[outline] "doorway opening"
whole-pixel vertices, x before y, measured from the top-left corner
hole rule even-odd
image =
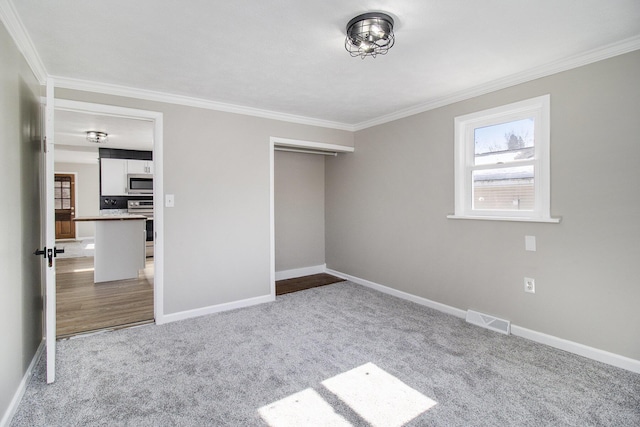
[[[64,217],[56,215],[56,231],[65,229],[72,222],[73,236],[56,233],[56,246],[66,250],[56,258],[56,339],[64,338],[75,335],[157,322],[162,318],[162,246],[159,242],[162,220],[161,209],[153,209],[153,200],[161,200],[162,182],[162,113],[97,104],[55,99],[54,144],[54,171],[74,172],[74,210]],[[144,214],[144,221],[143,256],[136,276],[122,279],[102,281],[95,276],[96,260],[96,218],[112,215],[122,216],[141,215],[127,210],[128,201],[144,199],[151,211]],[[130,160],[133,167],[143,162],[134,154],[148,155],[155,167],[148,173],[153,177],[155,192],[147,195],[128,195],[126,191],[116,194],[104,188],[101,161],[105,155],[111,162],[118,152],[133,153],[135,158]],[[108,142],[98,147],[87,140],[85,132],[105,127],[111,135]],[[71,206],[71,199],[67,200],[66,183],[60,182],[60,207]],[[55,186],[55,203],[58,208],[58,192]],[[126,168],[121,179],[126,179]],[[120,161],[126,167],[127,159]]]
[[[350,153],[354,151],[353,147],[324,143],[272,137],[270,141],[270,163],[271,181],[270,190],[271,212],[271,288],[273,297],[284,294],[340,282],[344,279],[326,274],[325,253],[324,243],[325,237],[325,156],[335,157],[340,153]]]

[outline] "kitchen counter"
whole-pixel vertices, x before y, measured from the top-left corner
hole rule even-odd
[[[146,217],[142,215],[120,213],[104,215],[77,217],[73,221],[95,221],[95,227],[94,283],[98,283],[110,281],[138,278],[139,270],[145,268],[146,250]]]

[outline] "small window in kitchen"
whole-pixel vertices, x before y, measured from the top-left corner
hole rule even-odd
[[[550,217],[550,158],[549,154],[550,124],[550,96],[546,95],[516,103],[457,117],[455,123],[455,214],[448,217],[456,218],[556,222],[560,221]]]

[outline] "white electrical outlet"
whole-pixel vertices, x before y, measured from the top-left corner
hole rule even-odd
[[[532,278],[525,277],[524,280],[524,291],[530,293],[535,293],[535,280]]]

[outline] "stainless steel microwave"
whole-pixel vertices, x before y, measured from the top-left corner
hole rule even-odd
[[[153,174],[127,174],[127,194],[153,194]]]

